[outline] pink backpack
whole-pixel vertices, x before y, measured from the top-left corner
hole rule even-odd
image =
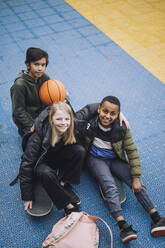
[[[113,248],[113,239],[112,232],[110,228],[106,222],[100,218],[95,216],[91,216],[84,212],[72,212],[71,214],[63,218],[56,223],[53,227],[52,231],[47,237],[45,241],[43,242],[42,247],[57,248],[98,248],[99,242],[99,231],[97,226],[95,222],[96,221],[98,220],[103,222],[109,230],[111,239],[110,246],[108,247]]]

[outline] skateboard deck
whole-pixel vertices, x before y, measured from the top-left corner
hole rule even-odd
[[[34,200],[32,204],[32,209],[28,208],[27,213],[32,216],[40,217],[49,214],[53,206],[53,202],[52,201],[43,187],[40,181],[36,181],[35,183],[34,190]]]
[[[119,193],[120,202],[121,204],[125,202],[126,200],[126,195],[122,181],[115,177],[115,180]]]
[[[114,177],[116,183],[119,193],[120,202],[121,204],[125,202],[126,200],[126,195],[122,181],[121,182],[118,178]],[[106,200],[106,199],[102,191],[101,186],[99,186],[100,192],[101,195],[104,200]]]

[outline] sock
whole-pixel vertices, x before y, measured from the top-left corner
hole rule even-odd
[[[120,220],[122,221],[118,221],[117,223],[120,229],[121,230],[123,226],[126,222],[125,220]]]
[[[150,214],[150,216],[153,222],[156,224],[161,218],[158,212],[157,211],[152,214]]]

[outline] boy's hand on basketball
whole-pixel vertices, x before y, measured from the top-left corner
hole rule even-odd
[[[24,204],[24,209],[26,212],[28,208],[32,209],[32,201],[25,201]]]
[[[120,126],[122,126],[122,122],[124,122],[128,130],[129,128],[130,130],[130,125],[126,118],[122,112],[120,112],[119,117],[120,122]]]
[[[140,183],[140,178],[138,177],[133,177],[132,190],[133,193],[136,193],[141,192],[142,188],[141,181]]]

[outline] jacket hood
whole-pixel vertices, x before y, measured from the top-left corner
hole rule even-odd
[[[40,79],[40,78],[38,80],[34,80],[32,77],[27,74],[25,70],[23,70],[20,72],[19,73],[16,78],[15,81],[18,79],[22,79],[26,81],[26,82],[30,84],[34,84],[38,83],[38,82]],[[43,77],[42,75],[41,79],[42,78]]]
[[[29,139],[33,134],[33,133],[37,132],[40,137],[43,137],[42,146],[42,148],[48,150],[48,149],[50,146],[50,142],[52,133],[50,125],[48,119],[48,112],[49,106],[48,108],[44,110],[40,116],[36,119],[35,124],[35,130],[33,132],[29,132],[24,135],[22,139],[22,146],[23,152],[25,152],[26,146]]]
[[[35,124],[33,124],[37,126],[42,123],[42,126],[45,121],[48,121],[49,118],[50,106],[47,106],[40,114],[37,118],[36,117]]]

